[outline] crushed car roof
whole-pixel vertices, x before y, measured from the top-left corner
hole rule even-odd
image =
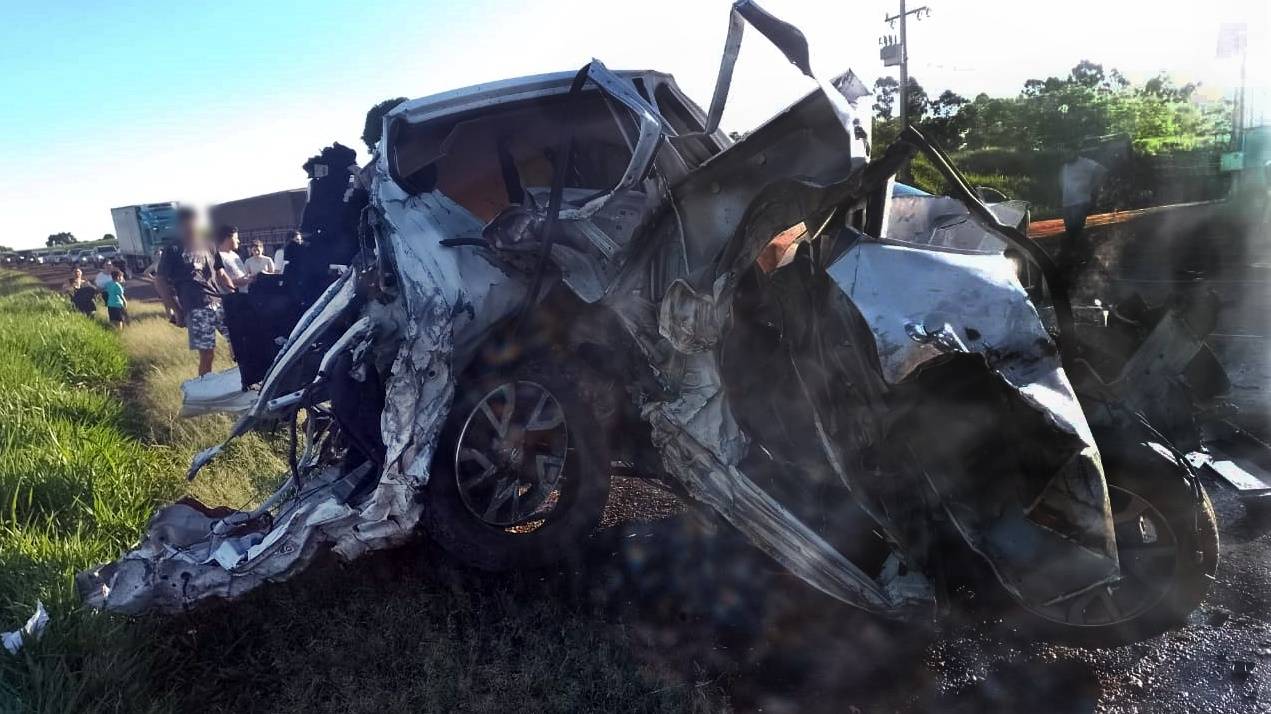
[[[450,90],[403,102],[386,115],[385,120],[402,119],[410,123],[418,123],[449,115],[509,102],[563,94],[568,91],[578,71],[567,71],[527,76],[488,82]],[[658,78],[673,81],[671,75],[651,70],[618,70],[612,72],[623,78]]]

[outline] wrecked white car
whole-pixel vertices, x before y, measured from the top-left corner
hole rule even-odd
[[[278,314],[304,313],[264,329],[270,366],[242,380],[260,390],[229,438],[280,421],[292,427],[292,473],[274,498],[249,513],[183,501],[160,510],[138,548],[77,579],[88,604],[120,612],[179,611],[209,597],[229,598],[300,571],[323,548],[347,558],[408,541],[421,529],[461,560],[483,569],[540,566],[565,556],[595,527],[606,501],[612,464],[620,462],[713,511],[805,582],[852,606],[895,618],[931,618],[938,612],[949,549],[973,552],[992,582],[1057,634],[1105,643],[1138,639],[1173,625],[1200,603],[1217,564],[1213,509],[1186,462],[1116,402],[1079,398],[1066,375],[1068,307],[1050,261],[1017,230],[1026,215],[1017,205],[984,205],[940,151],[911,128],[889,147],[871,147],[865,91],[853,75],[818,80],[800,32],[744,0],[732,8],[724,59],[709,111],[701,111],[665,73],[611,71],[595,60],[578,72],[491,83],[403,103],[387,115],[374,160],[356,172],[328,166],[347,210],[330,210],[326,233],[349,264],[325,290],[313,284]],[[717,129],[746,24],[775,44],[819,88],[735,143]],[[953,187],[948,197],[896,191],[894,175],[922,151]],[[216,447],[196,457],[190,476],[219,452]]]

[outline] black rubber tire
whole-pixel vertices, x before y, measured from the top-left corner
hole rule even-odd
[[[1213,506],[1203,486],[1199,486],[1199,500],[1191,483],[1181,472],[1186,466],[1142,443],[1109,443],[1101,438],[1100,445],[1108,486],[1124,488],[1143,498],[1162,515],[1175,535],[1178,547],[1172,587],[1157,604],[1129,620],[1102,626],[1078,626],[1062,624],[1023,609],[1027,626],[1041,638],[1061,643],[1092,647],[1113,647],[1141,641],[1183,624],[1191,613],[1199,607],[1213,583],[1219,560],[1219,539],[1217,521]]]
[[[610,461],[607,444],[598,421],[577,397],[570,367],[535,362],[477,375],[458,384],[454,407],[438,442],[430,478],[423,491],[425,505],[420,524],[425,532],[450,555],[469,567],[492,572],[543,567],[576,556],[584,540],[598,525],[608,498]],[[559,502],[540,526],[529,533],[511,533],[483,522],[464,505],[455,476],[454,454],[463,423],[482,398],[498,385],[515,380],[535,381],[550,391],[563,408],[569,429],[569,444]]]

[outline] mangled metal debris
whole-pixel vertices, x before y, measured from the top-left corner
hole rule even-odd
[[[35,611],[22,627],[16,630],[0,633],[0,642],[9,654],[17,654],[27,641],[38,640],[42,635],[49,621],[49,616],[42,603],[37,601]]]
[[[1187,553],[1202,552],[1204,499],[1184,461],[1163,469],[1161,493],[1109,469],[1067,373],[1071,316],[1052,264],[1021,233],[1028,211],[1017,204],[984,205],[939,150],[910,128],[891,147],[872,147],[864,87],[851,73],[826,81],[812,70],[806,41],[798,30],[744,0],[735,4],[710,111],[702,112],[664,73],[611,71],[595,59],[576,73],[507,80],[403,103],[385,116],[383,137],[371,163],[344,176],[353,208],[323,213],[356,217],[323,228],[350,266],[332,285],[297,302],[305,308],[229,438],[278,422],[291,425],[292,473],[274,498],[249,513],[180,502],[159,511],[139,548],[78,578],[87,603],[116,611],[181,610],[206,597],[234,597],[264,582],[289,577],[326,547],[347,558],[407,540],[418,526],[462,560],[482,569],[540,565],[563,556],[595,526],[608,494],[608,464],[619,460],[712,510],[800,578],[844,603],[893,617],[932,617],[944,572],[939,562],[951,538],[983,557],[1007,592],[1044,622],[1113,639],[1139,637],[1167,626],[1197,603],[1214,559],[1183,563]],[[718,130],[746,24],[765,36],[813,84],[814,91],[735,143]],[[952,185],[951,196],[893,195],[896,172],[922,151]],[[1169,534],[1177,569],[1145,568],[1123,523],[1147,524],[1133,533]],[[1116,466],[1158,455],[1135,437],[1118,443]],[[190,476],[221,452],[218,445],[196,457]]]

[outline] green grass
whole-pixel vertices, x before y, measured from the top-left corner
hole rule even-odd
[[[72,574],[83,566],[111,559],[133,541],[157,504],[179,493],[180,481],[165,475],[163,454],[148,449],[128,433],[127,408],[116,393],[128,377],[129,362],[118,338],[105,324],[71,313],[63,297],[44,291],[35,280],[13,272],[0,274],[0,505],[0,621],[14,627],[27,619],[37,599],[44,601],[55,621],[45,638],[14,657],[0,654],[0,711],[76,711],[137,695],[135,674],[149,664],[141,647],[122,657],[109,657],[108,641],[129,642],[139,631],[78,609],[73,591]]]
[[[132,323],[119,335],[131,365],[131,378],[124,393],[128,402],[133,432],[143,441],[172,453],[179,463],[175,468],[183,471],[192,454],[223,440],[233,421],[225,415],[209,415],[191,419],[179,417],[182,382],[196,376],[196,359],[188,349],[185,332],[170,325],[158,304],[135,302],[129,307]],[[222,457],[211,463],[188,488],[189,494],[207,503],[224,504],[237,507],[257,503],[277,486],[286,470],[286,461],[279,456],[281,440],[250,433],[232,443]],[[224,369],[232,365],[223,341],[219,341],[215,369]]]
[[[332,711],[678,711],[718,709],[719,693],[647,664],[637,637],[574,596],[579,586],[567,575],[478,576],[459,569],[425,544],[374,555],[350,564],[323,562],[288,583],[265,586],[237,603],[214,603],[187,616],[129,619],[89,612],[79,607],[71,585],[74,571],[112,559],[137,540],[156,505],[187,493],[214,504],[240,505],[261,498],[284,471],[275,440],[257,435],[241,439],[191,486],[180,477],[193,452],[222,439],[229,422],[220,416],[178,420],[179,383],[195,371],[183,332],[168,325],[155,305],[131,304],[134,323],[120,333],[71,311],[66,301],[19,273],[0,272],[0,630],[25,622],[38,598],[50,609],[51,621],[43,638],[12,657],[0,651],[0,712]]]
[[[35,288],[28,282],[7,278],[0,301],[0,502],[5,510],[0,525],[0,601],[8,620],[31,607],[37,597],[58,605],[69,602],[68,577],[86,558],[109,558],[136,536],[155,504],[178,493],[178,481],[160,477],[157,458],[126,432],[125,407],[114,392],[127,378],[128,360],[118,339],[105,325],[70,314],[63,298]]]

